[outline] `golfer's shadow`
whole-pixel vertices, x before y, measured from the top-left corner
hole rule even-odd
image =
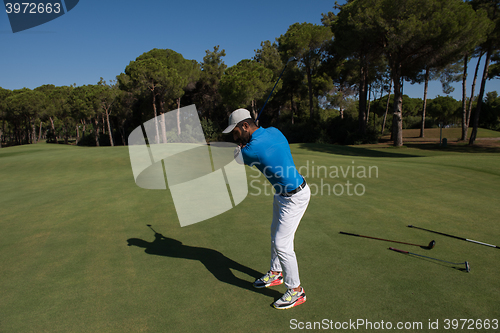
[[[253,281],[263,275],[262,273],[243,265],[225,256],[221,253],[215,250],[201,247],[196,247],[184,245],[180,241],[166,237],[159,233],[155,233],[155,239],[151,242],[136,238],[131,238],[127,240],[129,246],[135,246],[145,248],[146,254],[165,256],[175,258],[180,258],[200,261],[219,281],[223,282],[245,289],[272,297],[276,300],[281,297],[281,293],[275,290],[265,288],[259,289],[253,287]],[[254,278],[251,282],[238,278],[232,273],[231,269],[235,269]]]

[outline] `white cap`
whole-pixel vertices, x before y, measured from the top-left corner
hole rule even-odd
[[[227,128],[222,132],[225,134],[230,133],[239,122],[246,119],[251,118],[250,112],[246,109],[241,108],[232,112],[230,116],[229,117],[229,124]]]

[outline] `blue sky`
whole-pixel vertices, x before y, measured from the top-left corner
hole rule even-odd
[[[287,0],[239,2],[235,1],[177,1],[153,0],[131,1],[81,0],[75,8],[61,17],[37,27],[13,34],[6,13],[0,10],[0,43],[2,51],[0,57],[0,86],[7,89],[34,88],[44,84],[65,85],[75,85],[96,84],[101,76],[106,80],[115,79],[131,61],[143,53],[155,48],[171,49],[182,54],[186,58],[201,62],[206,51],[217,45],[226,51],[225,63],[230,67],[243,59],[249,59],[265,40],[273,41],[286,32],[289,26],[297,22],[321,23],[321,14],[333,10],[334,0]],[[406,83],[404,92],[411,97],[423,97],[423,86]],[[429,88],[429,99],[443,94],[440,82],[432,82]],[[500,89],[500,80],[489,80],[486,86],[486,92]],[[456,84],[452,97],[461,99],[461,84]],[[470,70],[468,89],[469,95],[475,60],[468,65]]]

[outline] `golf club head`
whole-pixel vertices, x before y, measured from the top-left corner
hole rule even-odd
[[[421,246],[421,248],[429,250],[433,248],[434,248],[435,244],[435,242],[433,239],[429,244],[428,246]]]
[[[465,268],[466,272],[470,272],[470,266],[468,262],[469,261],[465,261]]]
[[[294,56],[293,56],[289,58],[287,62],[287,64],[291,62],[291,61],[295,61],[298,59]]]

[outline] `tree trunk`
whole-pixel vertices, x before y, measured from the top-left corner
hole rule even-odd
[[[32,125],[30,120],[28,118],[25,123],[25,131],[27,140],[25,141],[29,144],[32,144],[33,142],[32,137],[33,131],[32,131],[33,129],[29,127]]]
[[[51,126],[53,131],[55,142],[57,145],[58,141],[56,134],[54,123],[52,117],[49,117],[49,118],[51,122]]]
[[[99,132],[98,119],[96,116],[95,121],[95,128],[94,132],[95,136],[96,146],[100,146],[99,141]]]
[[[462,91],[462,132],[461,139],[459,140],[463,141],[466,140],[468,128],[467,119],[467,105],[466,101],[467,97],[466,92],[467,67],[468,61],[468,55],[467,52],[464,56],[464,70],[463,74]]]
[[[68,125],[66,122],[64,125],[65,134],[64,139],[65,144],[67,145],[69,142],[69,132]]]
[[[164,104],[165,106],[165,100],[164,96],[159,95],[159,100],[160,110],[160,114],[165,113],[165,109]]]
[[[42,136],[42,121],[40,121],[39,133],[38,140],[39,141],[41,140]]]
[[[308,85],[309,102],[310,106],[310,120],[313,120],[314,112],[313,101],[312,82],[312,77],[311,70],[310,68],[306,66],[306,73]]]
[[[382,127],[381,131],[381,135],[385,134],[384,133],[386,121],[387,116],[389,108],[390,103],[390,99],[391,91],[392,87],[393,79],[391,78],[390,84],[387,101],[386,106],[385,114],[384,114]]]
[[[120,134],[122,139],[122,143],[123,145],[127,145],[127,143],[125,139],[124,130],[123,124],[120,129]]]
[[[469,128],[470,122],[470,118],[472,111],[472,105],[474,96],[477,77],[481,59],[484,54],[484,52],[481,52],[476,66],[471,91],[471,96],[469,100],[469,103],[467,111],[467,128]]]
[[[5,121],[3,118],[2,123],[2,128],[0,130],[0,148],[2,148],[3,136],[3,134],[5,130]]]
[[[36,145],[37,141],[36,130],[36,126],[34,121],[33,119],[32,126],[32,133],[33,143],[35,143]]]
[[[178,134],[180,137],[181,133],[181,128],[180,111],[180,100],[182,99],[178,98],[177,101],[177,107],[178,105],[177,114],[177,124]]]
[[[360,134],[365,134],[366,130],[366,116],[367,94],[367,69],[365,65],[361,65],[360,72],[360,79],[359,100],[358,123],[358,130]]]
[[[371,99],[371,84],[368,89],[368,103],[366,115],[365,128],[365,132],[368,127],[369,117],[370,113]]]
[[[469,145],[473,145],[475,140],[476,140],[477,132],[479,124],[480,113],[481,111],[482,101],[484,94],[486,81],[488,77],[488,72],[492,49],[491,45],[490,45],[486,54],[485,67],[484,65],[483,75],[481,83],[480,94],[479,92],[478,98],[477,105],[475,110],[473,128],[469,141]]]
[[[162,139],[162,143],[167,143],[166,129],[165,116],[164,112],[161,112],[160,117],[161,117],[161,121]]]
[[[17,123],[14,123],[13,135],[15,143],[18,145],[20,144],[20,137],[18,129],[18,127]]]
[[[86,128],[86,120],[81,120],[82,126],[83,124],[82,129],[82,137],[85,136]]]
[[[402,64],[398,63],[393,70],[394,92],[393,117],[393,136],[394,146],[399,147],[403,146],[402,119],[402,108],[401,77],[401,65]]]
[[[167,138],[166,133],[167,131],[165,119],[165,106],[164,108],[165,102],[165,96],[159,95],[159,99],[160,111],[159,109],[160,117],[161,138],[160,142],[163,143],[167,143]]]
[[[159,143],[160,138],[159,134],[158,123],[157,115],[156,100],[156,96],[154,84],[150,89],[152,93],[152,102],[154,114],[154,119],[156,134],[156,138],[154,141],[157,143]]]
[[[251,111],[253,119],[256,119],[258,115],[257,111],[255,107],[256,104],[254,98],[251,102]],[[259,123],[259,120],[257,120],[256,123],[257,127]]]
[[[429,72],[429,68],[430,67],[426,66],[425,78],[424,91],[424,96],[422,114],[422,120],[421,124],[420,137],[423,138],[424,138],[425,123],[426,109],[427,97],[428,90]]]
[[[104,110],[106,111],[105,112],[107,124],[108,130],[110,141],[111,146],[114,146],[114,144],[111,130],[109,118],[109,108]]]

